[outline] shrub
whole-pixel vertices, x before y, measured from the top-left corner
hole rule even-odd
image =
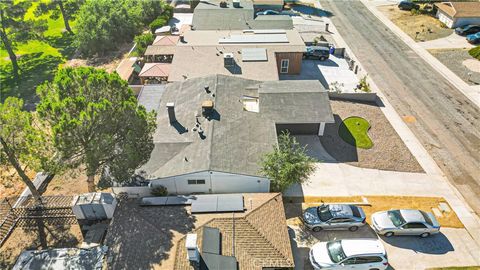
[[[364,77],[360,79],[359,84],[357,86],[356,90],[359,90],[367,93],[371,92],[371,89],[369,83],[367,81],[367,75],[364,76]]]
[[[151,45],[154,40],[154,35],[151,33],[144,33],[146,34],[137,35],[134,39],[134,40],[136,44],[136,52],[138,56],[140,56],[144,54],[147,47],[147,46]]]
[[[168,195],[168,191],[166,187],[160,185],[160,186],[153,187],[151,190],[151,194],[154,196],[166,196]]]
[[[151,31],[152,34],[154,34],[157,29],[162,27],[166,25],[168,21],[163,17],[165,16],[159,16],[159,17],[150,23],[149,27]]]
[[[477,46],[477,47],[470,49],[469,52],[470,55],[478,60],[480,60],[480,46]]]

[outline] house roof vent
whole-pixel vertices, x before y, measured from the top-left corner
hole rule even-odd
[[[233,58],[233,53],[225,53],[224,56],[224,66],[228,68],[229,67],[233,67],[235,63],[234,56]]]
[[[240,8],[240,0],[233,0],[233,7],[236,8]]]

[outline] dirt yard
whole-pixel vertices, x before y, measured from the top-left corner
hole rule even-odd
[[[370,222],[371,215],[376,212],[394,209],[419,209],[428,212],[432,212],[432,208],[438,208],[440,203],[446,203],[445,199],[440,197],[424,197],[402,196],[363,196],[372,206],[362,206],[363,211],[364,210],[367,217],[367,222]],[[308,207],[317,206],[322,203],[358,203],[362,202],[362,197],[358,196],[354,196],[352,197],[311,197],[305,198],[305,202],[296,202],[290,203],[288,199],[285,199],[285,209],[287,217],[287,223],[293,225],[300,225],[301,223],[299,217],[304,209]],[[450,212],[444,212],[442,217],[436,217],[442,227],[459,228],[465,228],[453,210]]]
[[[467,83],[471,85],[476,85],[480,84],[480,62],[474,58],[468,53],[468,49],[433,49],[428,51],[453,72]]]
[[[4,244],[0,249],[0,269],[11,269],[20,253],[25,250],[52,248],[62,248],[77,247],[82,243],[83,239],[79,225],[46,225],[44,228],[44,237],[42,238],[40,233],[38,227],[30,226],[21,227],[17,226]]]
[[[327,124],[324,135],[320,137],[320,141],[327,152],[339,162],[344,162],[357,167],[394,171],[413,172],[423,172],[423,170],[386,118],[378,106],[371,104],[356,103],[346,101],[332,100],[331,105],[335,120],[335,124]],[[373,143],[373,147],[369,149],[361,149],[351,145],[343,141],[338,134],[338,129],[343,120],[351,116],[358,116],[364,118],[370,123],[371,127],[368,134]]]
[[[405,11],[399,10],[397,6],[393,5],[386,6],[382,6],[377,8],[383,13],[394,23],[413,39],[417,41],[425,41],[437,39],[441,38],[446,37],[453,33],[453,30],[445,27],[441,22],[434,17],[429,15],[423,14],[412,15],[411,11]]]

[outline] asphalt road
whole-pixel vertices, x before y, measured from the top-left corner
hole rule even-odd
[[[462,194],[478,215],[480,215],[480,109],[421,58],[379,20],[359,1],[321,0],[322,6],[333,14],[331,20],[375,83],[385,94],[401,117],[412,116],[417,120],[407,124],[450,180]]]

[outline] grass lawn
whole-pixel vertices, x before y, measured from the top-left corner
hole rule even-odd
[[[391,5],[389,6],[383,6],[378,8],[381,12],[385,14],[388,18],[408,35],[413,39],[417,41],[425,41],[437,39],[441,38],[446,37],[453,33],[453,29],[446,28],[439,20],[432,16],[425,14],[420,14],[412,15],[410,11],[405,11],[399,10],[397,6]]]
[[[432,208],[438,208],[439,203],[444,202],[446,203],[445,199],[441,197],[426,197],[404,196],[364,196],[372,206],[361,206],[367,217],[367,222],[370,222],[371,215],[375,212],[396,209],[417,209],[432,213]],[[322,202],[327,204],[330,203],[357,203],[362,202],[362,198],[359,196],[345,197],[312,197],[306,196],[301,204],[302,209],[309,207],[321,205]],[[459,228],[465,228],[453,210],[448,213],[444,212],[442,217],[436,217],[442,227]],[[297,217],[296,217],[289,220],[289,224],[296,225],[300,224],[301,220]],[[284,198],[285,203],[289,203],[290,198]],[[292,198],[293,203],[300,203],[294,198]]]
[[[347,117],[342,123],[339,127],[338,132],[340,137],[347,143],[362,149],[369,149],[373,147],[373,143],[368,134],[368,130],[370,129],[370,125],[368,121],[360,117]]]
[[[43,40],[32,40],[26,43],[18,44],[15,50],[20,68],[21,81],[15,81],[11,75],[12,66],[6,50],[0,50],[0,102],[9,96],[16,96],[24,99],[27,108],[33,107],[32,103],[36,102],[35,90],[38,85],[53,77],[57,68],[72,56],[75,51],[73,44],[73,36],[64,31],[64,23],[61,17],[55,20],[49,18],[49,13],[35,18],[34,11],[39,2],[34,2],[24,17],[27,19],[47,19],[48,29],[44,34]],[[70,25],[75,32],[75,21],[71,21]]]

